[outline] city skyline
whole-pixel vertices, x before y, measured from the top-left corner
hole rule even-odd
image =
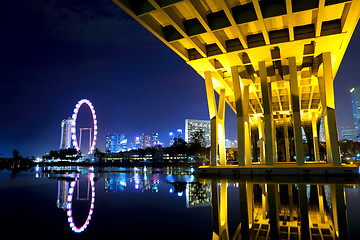
[[[105,146],[105,134],[116,129],[124,129],[123,133],[129,137],[138,136],[143,132],[152,132],[155,128],[163,137],[168,133],[168,129],[182,128],[184,118],[209,119],[203,79],[192,70],[185,62],[148,32],[113,3],[99,3],[95,1],[79,1],[75,3],[67,1],[48,1],[32,4],[26,1],[9,1],[4,3],[4,11],[1,16],[2,27],[7,34],[2,40],[1,85],[3,92],[0,99],[2,113],[1,117],[0,154],[11,157],[13,149],[18,149],[23,156],[38,156],[58,147],[60,134],[59,121],[70,116],[74,105],[78,99],[86,98],[93,102],[98,115],[99,129],[97,147]],[[338,128],[353,125],[350,89],[359,84],[355,65],[360,54],[360,30],[357,26],[334,82],[335,88],[335,104],[342,107],[336,109]],[[227,109],[226,120],[226,138],[236,139],[236,116]],[[86,110],[81,110],[79,118],[84,118],[84,127],[87,127]],[[143,66],[139,71],[139,65]]]

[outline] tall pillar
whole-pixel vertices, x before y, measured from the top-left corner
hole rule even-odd
[[[300,212],[301,230],[302,230],[301,235],[301,239],[310,239],[309,221],[308,206],[307,192],[306,185],[302,184],[300,184],[298,185],[299,193],[299,200]]]
[[[210,132],[211,130],[210,137],[211,144],[210,149],[210,166],[216,166],[217,164],[217,158],[218,144],[217,137],[218,139],[217,121],[216,117],[215,117],[210,120]]]
[[[285,154],[286,162],[290,162],[290,151],[289,138],[288,129],[288,125],[286,117],[286,114],[283,114],[284,133],[285,143]]]
[[[219,107],[217,119],[218,129],[218,137],[220,165],[222,166],[226,165],[226,155],[225,136],[224,120],[225,116],[225,89],[221,89],[220,92],[219,103]]]
[[[271,100],[272,102],[271,95],[271,91],[269,91],[268,86],[267,75],[266,66],[264,61],[260,61],[262,62],[259,62],[259,70],[261,86],[262,97],[264,113],[264,118],[265,124],[264,128],[265,136],[265,151],[266,165],[273,165],[274,163],[273,148],[272,115]]]
[[[315,113],[313,111],[312,116],[312,130],[313,136],[314,150],[315,162],[319,162],[320,161],[319,150],[318,140],[317,123],[317,118]]]
[[[297,165],[303,165],[304,163],[305,156],[304,155],[304,149],[302,140],[301,119],[300,113],[299,92],[297,74],[296,58],[294,57],[290,57],[288,58],[289,64],[290,82],[291,102],[293,114],[294,126],[293,124],[294,132],[295,152]]]
[[[274,162],[276,163],[278,162],[277,143],[276,127],[277,127],[275,122],[273,118],[272,117],[272,122],[273,126],[272,124],[273,134],[273,146]],[[271,93],[271,89],[270,87],[270,91]]]
[[[243,109],[243,99],[240,85],[240,81],[239,77],[238,68],[237,66],[233,66],[232,68],[231,66],[231,72],[232,76],[234,93],[235,97],[235,101],[237,116],[237,124],[238,146],[238,152],[237,157],[239,167],[240,166],[245,166],[245,131]]]
[[[212,166],[216,166],[216,162],[218,147],[218,142],[217,140],[218,138],[217,133],[218,135],[217,124],[217,110],[215,96],[213,88],[213,84],[212,80],[211,73],[210,71],[206,71],[204,74],[206,90],[207,95],[208,105],[210,120],[211,138],[210,161],[210,165]]]
[[[322,104],[324,116],[325,130],[327,134],[326,137],[327,158],[329,159],[328,163],[331,163],[335,165],[341,165],[340,152],[338,140],[337,128],[335,112],[335,106],[333,84],[333,78],[332,69],[331,54],[330,52],[326,52],[322,54],[323,66],[323,77],[318,77],[319,85],[320,95],[323,95],[321,99],[322,100]]]
[[[333,213],[333,219],[336,236],[340,239],[349,239],[348,230],[348,223],[346,207],[346,202],[344,190],[344,186],[340,185],[331,185],[330,187],[331,197],[331,201]]]
[[[249,85],[244,85],[243,96],[243,109],[245,137],[245,147],[245,165],[247,166],[251,166],[251,128],[249,116]]]
[[[264,124],[261,119],[261,117],[259,117],[257,118],[258,126],[259,137],[260,151],[260,163],[265,164],[265,153],[264,136]]]

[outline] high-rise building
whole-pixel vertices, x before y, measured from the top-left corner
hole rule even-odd
[[[157,132],[153,133],[152,132],[151,139],[151,146],[153,147],[157,145],[159,145],[159,137]]]
[[[182,130],[181,129],[177,129],[176,139],[177,138],[183,138],[182,134]]]
[[[346,140],[357,141],[356,137],[356,133],[354,128],[351,128],[347,127],[345,128],[341,128],[340,133],[340,140]]]
[[[200,130],[202,130],[204,134],[205,141],[205,145],[206,147],[210,146],[210,120],[200,120],[190,119],[186,119],[185,122],[185,141],[187,142],[191,142],[192,138],[192,135],[196,132]]]
[[[141,148],[144,149],[150,147],[151,147],[151,139],[149,135],[146,135],[143,133],[140,139]]]
[[[117,149],[116,150],[117,140],[117,134],[109,133],[106,135],[105,146],[105,151],[108,152],[115,153]]]
[[[360,142],[360,86],[356,86],[358,87],[355,87],[350,90],[352,101],[353,115],[355,124],[356,140],[356,141]]]
[[[232,147],[232,141],[229,139],[225,139],[225,147],[228,148]]]
[[[135,144],[134,148],[137,149],[141,148],[141,144],[140,137],[136,137],[135,140]]]
[[[66,149],[71,148],[72,139],[71,138],[71,128],[74,122],[72,118],[67,118],[69,119],[64,119],[61,123],[61,134],[60,149]]]
[[[127,140],[123,134],[109,133],[106,136],[106,143],[105,150],[108,152],[114,153],[126,151],[127,149]]]
[[[170,139],[169,144],[169,146],[172,146],[174,143],[174,134],[175,133],[171,132],[169,134]]]

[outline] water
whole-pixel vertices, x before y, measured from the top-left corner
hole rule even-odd
[[[147,167],[131,168],[55,167],[47,167],[19,173],[15,175],[6,170],[0,171],[0,189],[1,223],[0,239],[8,240],[17,239],[211,239],[221,234],[225,239],[241,239],[279,239],[358,239],[360,232],[358,223],[360,219],[360,190],[358,180],[339,184],[323,181],[307,183],[296,183],[289,181],[259,181],[247,179],[202,179],[193,175],[193,169],[176,167],[156,168]]]

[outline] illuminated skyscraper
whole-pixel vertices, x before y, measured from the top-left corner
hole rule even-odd
[[[169,144],[169,146],[172,146],[174,143],[174,134],[175,133],[171,132],[169,134],[170,139]]]
[[[196,132],[200,130],[202,130],[204,135],[205,145],[206,147],[210,146],[210,120],[202,120],[186,119],[185,122],[185,141],[189,143],[192,139],[192,135]]]
[[[61,134],[60,149],[67,149],[71,147],[71,141],[72,143],[71,136],[71,128],[73,124],[73,119],[69,118],[68,119],[64,119],[61,123]]]
[[[358,87],[355,87],[350,90],[352,101],[353,114],[355,125],[356,139],[359,143],[360,141],[360,86],[356,86]]]
[[[346,140],[357,141],[356,137],[356,133],[354,128],[351,128],[347,127],[345,128],[341,128],[340,133],[340,140]]]
[[[152,132],[151,141],[151,146],[153,146],[153,147],[159,144],[159,137],[157,132],[153,133]]]
[[[183,138],[182,134],[182,130],[181,129],[177,129],[177,133],[176,138]]]
[[[144,149],[150,147],[151,147],[151,139],[149,135],[146,135],[143,133],[140,139],[141,148]]]
[[[105,149],[110,152],[113,153],[125,151],[127,150],[127,140],[123,134],[109,133],[106,136],[106,144]]]
[[[127,138],[126,140],[125,135],[121,134],[119,134],[118,137],[119,143],[118,148],[119,146],[119,152],[122,152],[127,151]]]
[[[106,153],[107,152],[115,153],[116,152],[117,134],[108,133],[106,136],[105,149]]]
[[[136,137],[135,140],[135,144],[134,148],[137,149],[141,148],[141,146],[140,137]]]

